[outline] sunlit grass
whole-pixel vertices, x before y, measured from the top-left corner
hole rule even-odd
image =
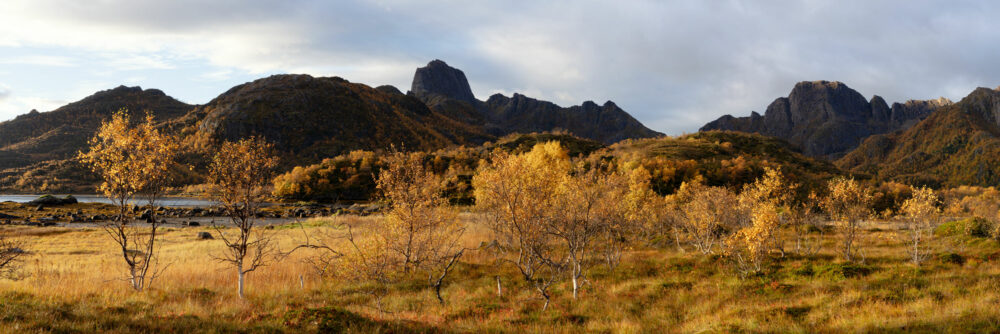
[[[320,278],[306,260],[314,251],[299,251],[248,276],[247,301],[235,296],[236,271],[212,257],[224,248],[220,240],[196,240],[197,231],[216,232],[211,228],[166,229],[159,244],[164,272],[147,292],[132,292],[122,280],[124,267],[110,240],[102,229],[17,228],[29,241],[30,256],[25,260],[20,280],[0,280],[0,332],[37,331],[107,331],[252,332],[342,330],[362,332],[378,331],[545,332],[860,332],[875,331],[988,332],[1000,330],[1000,250],[994,240],[961,236],[936,238],[935,256],[919,269],[908,263],[904,244],[890,224],[879,224],[879,228],[868,230],[862,243],[865,259],[856,271],[836,258],[835,234],[826,234],[825,248],[814,256],[795,256],[787,242],[784,259],[777,254],[768,273],[741,280],[722,258],[679,252],[674,248],[640,247],[629,252],[621,267],[612,272],[596,263],[578,300],[570,298],[568,283],[555,287],[556,298],[548,311],[540,312],[542,300],[508,268],[502,271],[504,294],[498,298],[491,255],[473,250],[466,256],[443,291],[447,303],[441,306],[419,278],[395,284],[381,314],[361,283]],[[337,216],[306,220],[302,224],[268,230],[282,250],[288,250],[308,236],[335,238],[346,234],[345,223],[361,234],[377,217]],[[464,239],[470,248],[490,239],[477,215],[465,213],[461,217],[470,225]],[[956,251],[965,263],[948,262],[936,255]],[[342,240],[332,245],[346,247]]]

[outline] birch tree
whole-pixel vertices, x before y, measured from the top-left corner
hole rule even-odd
[[[477,208],[488,216],[487,224],[494,238],[493,244],[501,262],[513,265],[525,281],[532,284],[545,301],[542,310],[546,309],[551,299],[550,288],[563,274],[568,257],[559,255],[544,227],[551,224],[552,214],[559,209],[558,190],[572,168],[568,155],[556,141],[535,145],[531,151],[516,156],[499,150],[492,154],[488,163],[483,162],[473,180]]]
[[[739,204],[736,195],[731,191],[722,187],[707,187],[700,178],[688,182],[684,182],[675,194],[671,195],[669,199],[674,207],[677,215],[675,223],[681,227],[688,242],[697,250],[703,254],[713,254],[720,245],[728,230],[736,228],[740,219],[738,210]]]
[[[89,143],[89,152],[78,154],[78,159],[104,180],[98,190],[118,208],[110,221],[102,224],[102,228],[113,239],[120,250],[128,272],[127,279],[134,290],[141,291],[157,276],[156,242],[159,225],[154,205],[161,196],[170,176],[169,172],[179,148],[176,139],[160,132],[155,126],[152,114],[148,112],[143,122],[133,126],[127,110],[122,109],[112,115],[111,119],[103,123]],[[136,218],[138,212],[132,208],[134,202],[142,200],[149,215],[145,220],[149,225],[148,229],[140,225]]]
[[[235,231],[219,226],[215,226],[216,231],[226,246],[226,251],[218,259],[233,265],[237,272],[237,291],[240,298],[244,298],[245,275],[265,265],[274,251],[270,238],[257,228],[257,213],[267,193],[265,187],[270,181],[273,170],[277,164],[277,158],[271,154],[272,146],[260,138],[253,137],[235,142],[226,142],[221,145],[210,166],[210,181],[214,186],[214,196],[229,217]]]
[[[22,261],[22,258],[26,253],[23,239],[17,239],[8,233],[0,233],[0,276],[7,275],[13,275]]]
[[[381,170],[376,183],[382,197],[390,206],[384,217],[373,232],[381,239],[387,251],[400,258],[401,270],[406,274],[416,271],[425,272],[439,302],[444,303],[441,293],[442,286],[448,274],[465,251],[460,242],[465,229],[444,194],[447,183],[445,177],[435,174],[423,164],[424,153],[395,153],[387,159],[387,167]]]
[[[841,253],[843,258],[848,261],[854,261],[858,254],[857,240],[863,223],[873,215],[870,207],[873,197],[870,190],[852,178],[839,177],[828,182],[828,195],[821,203],[825,212],[836,225],[841,235]]]
[[[933,228],[938,220],[940,211],[937,207],[938,198],[930,188],[922,187],[918,189],[914,189],[912,197],[903,202],[900,209],[903,219],[906,224],[909,235],[909,253],[911,261],[918,266],[929,256],[928,242],[933,235]]]
[[[795,186],[787,184],[779,170],[765,167],[765,174],[750,184],[746,185],[738,197],[741,211],[749,213],[750,221],[749,226],[744,226],[734,233],[726,242],[728,255],[735,260],[736,265],[742,274],[757,272],[761,271],[771,251],[779,246],[778,231],[781,225],[780,214],[787,211]]]

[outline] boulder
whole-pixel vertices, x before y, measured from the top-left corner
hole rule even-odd
[[[43,195],[38,198],[27,203],[30,205],[47,205],[51,206],[73,204],[79,203],[77,199],[71,195],[67,195],[66,197],[60,198],[50,195]]]

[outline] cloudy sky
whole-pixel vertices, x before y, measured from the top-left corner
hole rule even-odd
[[[762,111],[773,98],[787,95],[796,81],[840,80],[867,96],[878,94],[890,101],[946,97],[957,100],[978,86],[997,87],[1000,76],[1000,2],[986,1],[585,1],[350,1],[191,0],[149,1],[6,0],[0,3],[0,121],[35,109],[46,111],[120,84],[160,89],[187,103],[204,103],[232,86],[271,74],[294,73],[341,77],[370,85],[390,84],[408,89],[414,69],[437,57],[464,71],[480,100],[494,93],[521,93],[565,105],[612,100],[652,128],[672,135],[696,131],[702,124],[725,114],[746,115],[752,110]]]

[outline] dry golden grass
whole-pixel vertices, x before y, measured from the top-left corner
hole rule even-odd
[[[935,239],[935,254],[958,252],[964,264],[934,258],[919,269],[908,263],[905,247],[891,224],[879,224],[863,233],[864,264],[851,265],[838,261],[834,234],[826,235],[823,250],[815,256],[777,255],[766,274],[740,280],[724,259],[666,248],[646,247],[632,250],[615,273],[595,265],[578,301],[570,299],[567,284],[559,285],[549,311],[539,312],[542,301],[509,269],[504,269],[504,296],[497,298],[491,256],[475,251],[466,256],[443,292],[448,303],[440,306],[420,279],[398,283],[386,300],[388,313],[380,315],[360,283],[321,279],[303,259],[314,254],[303,250],[248,276],[247,301],[238,299],[235,292],[236,271],[213,259],[224,247],[220,240],[197,241],[194,234],[211,228],[167,229],[161,240],[161,262],[169,265],[147,292],[135,293],[122,280],[124,266],[101,229],[16,228],[30,240],[30,255],[22,267],[23,280],[0,280],[0,332],[308,332],[341,330],[355,332],[599,332],[622,333],[649,332],[994,332],[1000,330],[1000,250],[994,240],[961,236]],[[303,233],[337,235],[345,231],[329,227],[346,222],[362,233],[375,217],[342,216],[306,221],[303,228],[280,227],[270,231],[283,250],[303,241]],[[473,248],[490,237],[474,214],[461,215],[469,223],[466,245]]]

